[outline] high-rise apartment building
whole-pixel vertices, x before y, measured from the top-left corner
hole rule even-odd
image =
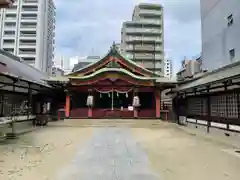
[[[40,70],[44,72],[50,73],[54,54],[55,20],[55,8],[53,0],[17,0],[12,6],[7,9],[0,9],[0,48],[13,54],[20,57],[29,64]]]
[[[172,60],[168,58],[165,58],[165,63],[164,72],[164,76],[169,78],[170,80],[172,77],[173,72],[173,68],[172,65],[173,67]]]
[[[128,21],[123,23],[121,39],[121,47],[124,53],[131,59],[144,67],[148,69],[156,72],[164,76],[164,54],[163,18],[163,7],[159,4],[141,3],[135,7],[132,18],[132,21]]]
[[[202,35],[202,58],[203,68],[210,71],[215,69],[226,65],[236,61],[240,60],[240,38],[239,34],[240,30],[240,4],[239,0],[200,0],[201,8]]]

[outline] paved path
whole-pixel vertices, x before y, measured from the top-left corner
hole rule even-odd
[[[147,155],[141,148],[132,135],[130,129],[126,128],[102,128],[96,130],[92,138],[85,147],[80,149],[74,160],[71,165],[62,170],[62,172],[58,175],[57,180],[64,180],[68,179],[75,180],[141,180],[160,180],[160,178],[153,173],[150,169],[149,161]]]

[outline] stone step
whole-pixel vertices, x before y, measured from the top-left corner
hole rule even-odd
[[[79,127],[121,127],[143,127],[157,127],[155,128],[161,127],[163,126],[163,122],[159,120],[102,120],[96,119],[98,120],[91,120],[71,119],[67,119],[67,120],[55,122],[52,122],[48,125],[53,126],[60,126]]]

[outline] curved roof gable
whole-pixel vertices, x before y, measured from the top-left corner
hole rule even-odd
[[[136,79],[143,80],[155,80],[158,78],[156,77],[150,77],[138,76],[122,68],[103,68],[99,70],[94,72],[94,73],[84,76],[81,76],[71,77],[68,79],[86,79],[94,77],[102,73],[109,72],[113,72],[122,73],[132,77]]]
[[[100,69],[107,65],[110,61],[112,61],[116,58],[118,59],[128,66],[128,68],[139,74],[142,74],[142,76],[155,77],[160,77],[162,76],[158,74],[144,68],[133,61],[127,58],[122,54],[119,52],[115,44],[116,43],[114,43],[107,54],[101,59],[99,61],[92,63],[85,67],[77,70],[74,72],[67,75],[68,76],[73,76],[78,74],[85,75],[91,73],[93,73],[96,69]]]

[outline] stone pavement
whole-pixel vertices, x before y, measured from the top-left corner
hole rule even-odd
[[[64,180],[68,179],[75,180],[137,180],[161,180],[158,176],[151,171],[149,161],[147,155],[141,148],[132,135],[130,129],[126,128],[103,128],[99,129],[96,129],[94,134],[91,140],[87,143],[85,147],[80,149],[76,157],[70,165],[62,170],[61,173],[57,175],[57,180]]]

